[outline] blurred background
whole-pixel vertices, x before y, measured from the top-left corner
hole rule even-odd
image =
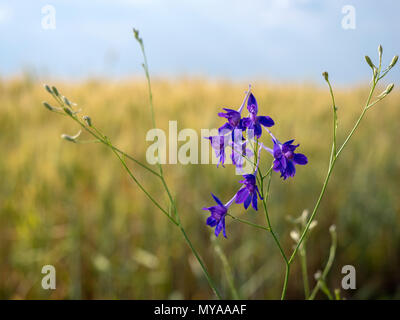
[[[321,188],[329,160],[332,115],[329,92],[320,74],[327,69],[336,94],[339,120],[338,142],[342,142],[356,120],[367,97],[370,70],[363,57],[367,54],[376,62],[378,44],[384,45],[384,66],[400,51],[397,36],[400,30],[396,15],[400,6],[390,1],[248,1],[198,1],[118,0],[89,2],[67,1],[0,1],[0,39],[1,43],[0,88],[0,298],[17,299],[199,299],[213,298],[212,292],[178,229],[173,227],[130,180],[113,154],[99,144],[71,144],[59,138],[62,133],[75,134],[79,128],[67,118],[45,111],[40,102],[51,101],[41,84],[54,84],[66,96],[79,105],[117,146],[145,162],[146,134],[151,125],[146,84],[142,75],[140,50],[132,35],[132,27],[139,28],[148,53],[158,127],[168,131],[168,120],[178,120],[178,129],[218,128],[224,122],[216,116],[222,107],[238,106],[250,82],[262,113],[270,115],[275,121],[274,133],[284,141],[294,137],[309,160],[309,165],[299,168],[295,178],[284,182],[275,174],[272,180],[270,204],[271,219],[288,253],[294,244],[289,235],[293,227],[286,218],[299,216],[304,209],[312,209]],[[318,224],[311,232],[307,245],[310,283],[314,285],[313,274],[325,265],[330,247],[329,225],[336,224],[338,236],[337,255],[328,279],[330,288],[341,288],[342,266],[353,265],[357,272],[357,290],[340,291],[348,299],[400,298],[400,277],[398,272],[400,245],[399,151],[396,146],[400,136],[398,123],[400,95],[396,89],[400,75],[397,65],[385,79],[383,83],[395,82],[395,88],[390,96],[370,111],[338,162],[317,216]],[[218,169],[211,165],[165,165],[166,178],[177,200],[182,222],[225,298],[232,298],[221,260],[215,249],[220,247],[226,255],[241,297],[253,299],[279,298],[285,267],[270,234],[227,219],[227,239],[212,240],[213,230],[205,225],[207,214],[201,207],[212,205],[211,191],[227,201],[240,185],[232,167]],[[288,298],[304,298],[300,265],[296,258],[289,281]],[[133,171],[161,203],[168,204],[160,185],[138,167],[132,164]],[[41,268],[48,264],[55,265],[57,273],[57,290],[43,290]],[[232,214],[265,225],[263,213],[234,206]],[[261,165],[265,169],[271,161],[268,157]]]

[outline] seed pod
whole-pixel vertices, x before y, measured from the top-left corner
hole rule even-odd
[[[365,56],[365,59],[369,66],[373,69],[375,68],[376,70],[376,68],[369,56]]]
[[[394,56],[389,66],[390,69],[394,67],[398,60],[398,56],[396,56],[398,55]]]
[[[322,73],[323,76],[326,81],[330,80],[329,79],[328,71],[327,73],[326,71]]]
[[[53,87],[51,88],[53,93],[57,96],[59,96],[59,93],[56,87],[55,86],[51,86]]]
[[[387,87],[385,91],[386,95],[390,93],[393,89],[394,87],[394,83],[390,83]]]

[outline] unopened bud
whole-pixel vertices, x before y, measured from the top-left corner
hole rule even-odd
[[[81,129],[76,135],[72,136],[66,134],[62,134],[61,137],[63,139],[71,142],[76,143],[76,139],[80,136],[81,132]]]
[[[298,242],[300,236],[298,232],[296,230],[292,230],[290,233],[290,237],[296,242]]]
[[[321,270],[318,270],[314,275],[315,280],[319,280],[321,278],[322,274]]]
[[[382,57],[383,49],[381,45],[380,44],[378,48],[378,52],[380,59]]]
[[[92,125],[91,118],[88,116],[83,116],[83,119],[89,127],[90,126]]]
[[[66,113],[71,116],[73,116],[73,114],[72,110],[66,107],[63,108],[63,109],[65,112]]]
[[[365,59],[368,64],[372,69],[376,69],[375,65],[373,64],[369,56],[365,56]]]
[[[392,83],[390,83],[387,87],[385,91],[386,95],[390,93],[393,89],[394,88],[394,84]]]
[[[71,107],[71,103],[68,99],[67,97],[63,96],[62,99],[65,104],[70,107]]]
[[[326,71],[322,73],[323,76],[326,81],[330,80],[329,79],[328,71],[327,73]]]
[[[54,108],[48,103],[46,102],[42,102],[43,106],[48,109],[48,110],[53,111]]]
[[[329,229],[330,232],[332,233],[336,232],[336,226],[335,225],[331,225]]]
[[[396,56],[394,56],[389,66],[389,68],[393,68],[396,63],[397,63],[398,58],[397,54]]]
[[[48,93],[53,94],[52,90],[50,88],[47,84],[45,84],[43,85],[45,89]]]
[[[53,87],[51,88],[53,93],[57,96],[59,96],[59,93],[56,87],[55,86],[51,86]]]
[[[309,227],[309,231],[310,230],[317,226],[318,222],[315,220],[311,222]]]

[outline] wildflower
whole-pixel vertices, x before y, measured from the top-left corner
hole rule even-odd
[[[205,137],[205,138],[210,140],[211,144],[211,146],[215,151],[216,156],[219,160],[217,166],[218,167],[221,163],[224,168],[225,158],[225,149],[227,145],[226,137],[221,135],[217,135],[219,136],[215,136]]]
[[[218,117],[222,117],[227,119],[227,123],[226,123],[222,126],[219,129],[219,134],[225,134],[236,129],[240,129],[242,131],[246,129],[243,125],[243,122],[241,118],[241,113],[244,107],[246,101],[251,93],[251,87],[249,84],[249,89],[246,93],[246,95],[241,105],[238,110],[235,110],[227,108],[223,108],[223,110],[227,112],[222,112],[218,113]],[[232,139],[234,138],[232,135]]]
[[[256,175],[255,177],[256,172],[253,174],[249,174],[243,175],[244,179],[245,180],[238,181],[243,184],[245,185],[237,192],[235,201],[237,204],[244,203],[244,208],[247,209],[251,202],[254,209],[258,211],[257,202],[257,193],[261,200],[263,199],[256,184]]]
[[[290,140],[282,144],[270,132],[274,145],[273,150],[269,148],[263,147],[273,155],[275,159],[273,165],[273,170],[281,173],[281,177],[285,180],[289,177],[294,177],[296,172],[295,165],[304,165],[308,163],[307,157],[303,154],[293,152],[298,148],[299,144],[295,145],[293,144],[294,140]]]
[[[249,112],[249,117],[245,118],[243,118],[242,122],[242,126],[243,126],[249,129],[254,130],[254,135],[259,139],[262,133],[262,129],[261,124],[265,127],[271,127],[275,124],[272,118],[268,116],[257,116],[258,110],[258,105],[256,100],[252,92],[249,96],[247,103],[247,108]]]
[[[234,130],[234,140],[230,142],[230,147],[231,145],[232,151],[231,155],[232,163],[238,168],[242,168],[246,157],[251,157],[253,156],[253,152],[248,148],[247,147],[247,142],[243,137],[242,132],[238,130]]]
[[[225,218],[229,207],[232,203],[235,197],[232,198],[228,203],[224,205],[215,195],[211,193],[212,197],[213,197],[217,204],[216,206],[208,207],[203,208],[203,210],[209,210],[211,214],[207,219],[207,222],[206,220],[207,225],[211,227],[215,227],[215,235],[217,238],[222,229],[224,237],[227,238],[226,234],[225,223]]]

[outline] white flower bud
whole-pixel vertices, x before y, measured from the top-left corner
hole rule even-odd
[[[293,230],[290,232],[290,236],[295,242],[299,242],[298,241],[300,237],[299,233],[295,230]]]
[[[76,143],[76,139],[80,136],[81,132],[81,129],[76,135],[72,136],[66,134],[62,134],[61,137],[63,139],[71,142]]]

